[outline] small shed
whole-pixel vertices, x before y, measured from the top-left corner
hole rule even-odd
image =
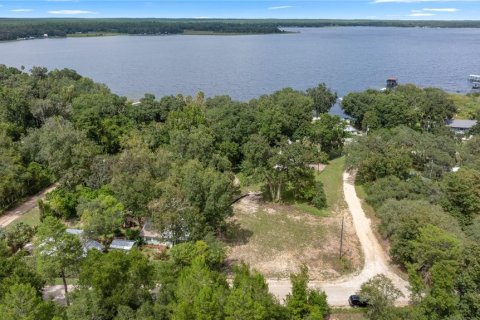
[[[387,79],[387,87],[388,89],[392,89],[396,87],[398,84],[398,79],[394,77],[391,77]]]
[[[129,251],[134,247],[135,243],[135,241],[130,240],[114,239],[110,245],[109,249],[115,249]]]
[[[348,125],[345,128],[345,132],[346,132],[352,135],[356,135],[358,134],[358,130],[353,127],[354,126]]]
[[[471,128],[477,124],[477,121],[475,120],[455,119],[447,121],[447,125],[454,131],[455,134],[460,134],[462,135],[468,132]]]
[[[141,231],[140,235],[145,242],[146,243],[155,245],[162,244],[162,237],[160,233],[152,229],[151,221],[150,220],[146,220]]]
[[[105,249],[103,245],[97,241],[93,240],[88,240],[83,244],[84,252],[88,252],[89,250],[94,249],[101,251],[105,251],[103,250]]]
[[[81,237],[83,234],[83,230],[79,229],[67,228],[66,231],[67,233],[75,235]]]

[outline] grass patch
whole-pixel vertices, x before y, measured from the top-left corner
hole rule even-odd
[[[47,284],[51,285],[63,285],[63,281],[62,278],[55,278]],[[78,283],[78,279],[76,278],[66,278],[67,285],[76,285]]]
[[[327,209],[319,209],[315,207],[310,204],[306,203],[295,203],[291,205],[298,210],[304,212],[317,216],[321,217],[328,216],[329,212],[329,210]]]
[[[480,111],[480,94],[469,94],[465,95],[457,94],[451,94],[450,97],[454,102],[457,107],[458,111],[454,118],[459,119],[473,119],[475,115]]]
[[[22,222],[30,226],[34,227],[39,225],[40,223],[40,212],[38,207],[35,207],[21,216],[19,218],[12,222],[12,225],[18,224],[18,223]]]
[[[340,320],[362,320],[367,319],[365,315],[364,310],[356,308],[332,308],[331,311],[330,317],[331,319]]]
[[[259,252],[261,256],[268,256],[278,251],[295,251],[304,249],[312,245],[319,245],[323,242],[325,234],[323,229],[320,225],[310,224],[303,220],[291,215],[287,208],[279,208],[277,209],[261,210],[257,211],[254,215],[247,214],[237,215],[241,221],[241,228],[230,228],[227,237],[227,243],[235,240],[249,238],[247,242],[263,252]]]
[[[236,212],[234,220],[230,224],[225,235],[225,241],[229,248],[229,261],[234,263],[244,261],[268,277],[279,278],[287,278],[290,273],[298,271],[298,265],[307,264],[311,272],[318,275],[323,267],[322,262],[324,253],[322,249],[326,241],[328,231],[322,225],[319,218],[299,212],[290,206],[275,205],[269,206],[262,206],[254,213]]]
[[[330,161],[330,162],[323,171],[318,174],[318,179],[324,184],[324,188],[327,199],[327,203],[330,208],[334,208],[336,206],[343,206],[345,203],[343,197],[343,180],[342,175],[344,170],[345,164],[345,157],[341,157]]]
[[[228,221],[227,231],[224,235],[224,240],[229,248],[228,262],[233,264],[242,260],[269,278],[287,278],[291,272],[298,272],[298,267],[304,264],[308,266],[311,278],[316,280],[336,278],[340,275],[350,272],[358,267],[358,261],[338,261],[338,238],[341,222],[341,216],[347,207],[343,197],[343,175],[345,159],[342,157],[331,161],[322,172],[316,174],[316,178],[324,184],[328,207],[320,210],[307,203],[284,200],[284,203],[271,203],[262,201],[261,196],[249,196],[236,203],[234,217]],[[242,183],[245,178],[240,176],[239,179]]]
[[[291,202],[290,204],[297,210],[321,217],[325,217],[329,216],[346,206],[343,197],[343,175],[345,160],[344,156],[331,161],[322,172],[316,174],[316,179],[320,180],[324,185],[324,189],[327,200],[327,208],[319,209],[308,203],[298,202]]]

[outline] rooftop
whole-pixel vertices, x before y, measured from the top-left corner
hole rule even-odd
[[[446,124],[452,128],[465,129],[469,129],[473,127],[473,126],[477,124],[477,121],[475,120],[468,120],[459,119],[455,119],[448,121]]]
[[[85,242],[83,246],[85,252],[90,250],[92,249],[96,249],[100,251],[102,251],[104,250],[104,246],[97,241],[93,240],[89,240]]]
[[[75,235],[80,236],[83,234],[83,230],[79,229],[77,229],[67,228],[66,231],[67,233]]]
[[[135,241],[130,240],[126,240],[114,239],[110,245],[110,249],[117,249],[126,250],[128,251],[132,249],[135,244]]]

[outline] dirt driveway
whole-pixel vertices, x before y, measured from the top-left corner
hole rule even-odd
[[[57,184],[54,184],[41,191],[33,196],[29,197],[26,201],[16,207],[6,211],[0,218],[0,228],[4,228],[14,221],[22,215],[36,207],[38,200],[43,199],[47,193],[53,191],[57,186]]]
[[[364,257],[364,266],[360,273],[349,276],[330,282],[319,282],[313,281],[308,284],[313,288],[319,288],[325,291],[328,297],[328,303],[332,306],[348,306],[348,297],[360,289],[361,284],[376,275],[383,274],[392,280],[395,286],[406,296],[397,300],[397,305],[404,305],[408,304],[409,290],[409,283],[401,278],[395,273],[390,265],[388,256],[381,246],[372,229],[370,219],[366,217],[355,189],[354,184],[354,177],[350,174],[344,171],[343,178],[343,190],[350,214],[351,214],[356,232],[361,244]],[[268,279],[268,283],[270,292],[277,296],[282,301],[291,290],[291,286],[289,280],[282,280]]]

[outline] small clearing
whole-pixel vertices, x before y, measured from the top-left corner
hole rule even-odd
[[[253,193],[236,203],[234,209],[235,215],[229,222],[229,227],[225,240],[229,247],[228,261],[232,264],[243,261],[259,271],[268,278],[286,279],[292,272],[297,272],[302,264],[308,265],[311,280],[321,280],[334,279],[359,269],[362,263],[360,247],[352,221],[343,198],[342,183],[343,158],[332,161],[319,175],[319,179],[324,183],[329,208],[319,210],[307,204],[283,204],[267,203],[262,200],[261,196]],[[338,260],[340,249],[340,233],[343,216],[344,217],[343,260]]]

